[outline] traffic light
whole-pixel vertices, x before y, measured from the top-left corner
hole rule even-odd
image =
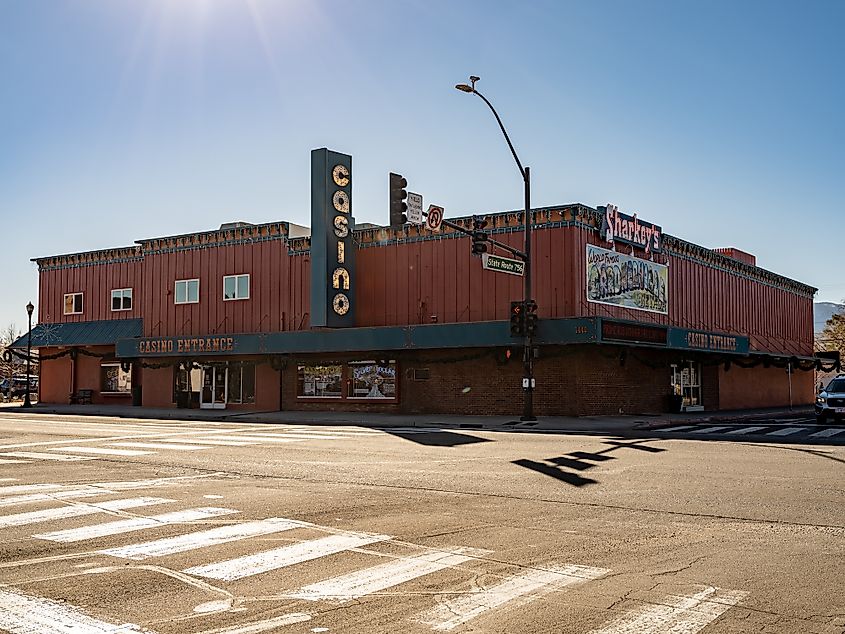
[[[389,190],[390,224],[391,228],[397,229],[402,227],[407,221],[406,210],[407,212],[407,204],[405,201],[407,197],[407,181],[403,176],[393,173],[389,173]]]
[[[538,318],[537,311],[537,303],[533,300],[528,300],[525,305],[524,317],[525,321],[525,333],[530,336],[536,335]]]
[[[472,245],[472,255],[479,256],[488,251],[488,234],[483,231],[488,224],[486,219],[475,215],[473,218]]]
[[[523,301],[512,301],[510,308],[510,335],[513,337],[523,337],[525,334],[525,314]]]
[[[477,256],[487,252],[488,248],[488,235],[481,231],[474,231],[472,235],[472,255]]]

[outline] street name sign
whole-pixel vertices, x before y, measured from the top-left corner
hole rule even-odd
[[[482,264],[484,269],[502,272],[523,277],[524,273],[525,263],[522,261],[503,257],[486,253],[482,254]]]
[[[407,198],[407,218],[410,223],[417,225],[421,225],[424,223],[423,212],[423,199],[422,195],[408,191]]]

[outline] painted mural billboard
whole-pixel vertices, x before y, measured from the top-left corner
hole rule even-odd
[[[586,248],[586,280],[587,298],[589,302],[613,305],[625,308],[668,314],[668,266],[622,253],[608,250],[588,244]]]

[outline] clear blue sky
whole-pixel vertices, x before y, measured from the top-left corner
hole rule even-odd
[[[355,220],[387,224],[387,173],[398,170],[430,202],[444,205],[448,216],[519,208],[522,202],[521,179],[493,118],[480,100],[452,88],[473,73],[483,78],[477,87],[498,107],[523,162],[531,167],[534,206],[581,202],[592,206],[612,202],[682,238],[710,247],[735,246],[756,254],[760,266],[819,287],[818,302],[845,299],[841,259],[845,220],[845,89],[843,81],[845,2],[677,1],[508,2],[447,0],[0,0],[0,325],[26,326],[25,302],[36,299],[37,273],[31,257],[127,245],[141,238],[209,229],[231,220],[309,222],[309,150],[324,146],[353,155]]]

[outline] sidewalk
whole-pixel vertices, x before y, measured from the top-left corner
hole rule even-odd
[[[536,422],[521,422],[518,417],[445,414],[393,414],[350,412],[314,412],[288,411],[239,413],[225,410],[147,408],[109,405],[71,405],[37,404],[30,409],[22,409],[20,405],[4,404],[0,409],[0,414],[22,413],[31,414],[53,414],[75,416],[99,416],[129,419],[148,419],[193,421],[306,424],[319,425],[354,425],[368,427],[428,427],[509,431],[583,432],[592,433],[620,433],[655,429],[671,425],[688,424],[708,424],[726,422],[741,422],[775,418],[786,419],[812,416],[812,406],[799,406],[792,409],[782,408],[704,412],[681,414],[601,416],[570,417],[562,416],[540,416]]]

